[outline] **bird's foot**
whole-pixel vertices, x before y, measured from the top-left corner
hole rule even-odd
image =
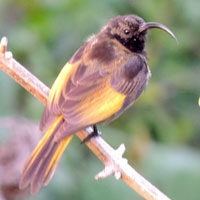
[[[93,130],[91,133],[91,126],[90,128],[89,126],[90,130],[86,132],[88,132],[89,133],[87,137],[83,139],[84,140],[80,143],[85,143],[89,141],[91,138],[96,137],[101,135],[101,132],[99,132],[96,126],[97,125],[94,125],[92,126]]]

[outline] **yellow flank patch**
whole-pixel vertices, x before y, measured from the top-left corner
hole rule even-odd
[[[80,106],[81,117],[85,123],[95,124],[95,123],[103,121],[107,119],[120,110],[123,105],[126,95],[120,93],[113,89],[108,81],[106,85],[106,86],[101,89],[96,91],[93,95],[89,97],[84,101],[82,103]]]

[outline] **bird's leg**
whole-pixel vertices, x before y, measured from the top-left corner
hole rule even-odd
[[[98,130],[95,124],[94,126],[93,124],[92,129],[93,127],[93,131],[89,133],[89,134],[86,138],[85,137],[81,143],[86,143],[87,142],[92,138],[98,136],[102,135],[101,134]]]

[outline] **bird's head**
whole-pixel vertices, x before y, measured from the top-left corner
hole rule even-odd
[[[121,43],[124,46],[130,50],[130,51],[139,53],[143,51],[145,46],[145,42],[148,30],[152,28],[158,28],[163,30],[170,34],[175,40],[177,40],[175,36],[172,31],[165,26],[161,24],[154,22],[146,22],[141,18],[135,15],[126,15],[124,16],[118,16],[109,20],[107,24],[102,28],[101,32],[103,32],[107,34],[110,38],[115,39]]]

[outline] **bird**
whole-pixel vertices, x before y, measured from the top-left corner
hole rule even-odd
[[[25,163],[22,173],[19,185],[20,189],[29,188],[31,194],[36,194],[42,186],[47,186],[54,173],[61,156],[76,132],[83,130],[90,126],[94,129],[82,142],[86,142],[99,134],[96,125],[100,123],[107,123],[115,119],[131,106],[141,94],[147,86],[151,73],[147,63],[147,55],[145,47],[148,31],[153,28],[158,28],[168,33],[176,40],[174,33],[168,28],[162,24],[155,22],[146,22],[139,16],[130,14],[130,15],[117,16],[109,20],[100,30],[96,35],[92,35],[85,42],[74,54],[71,58],[64,66],[52,86],[40,123],[40,128],[45,134]]]

